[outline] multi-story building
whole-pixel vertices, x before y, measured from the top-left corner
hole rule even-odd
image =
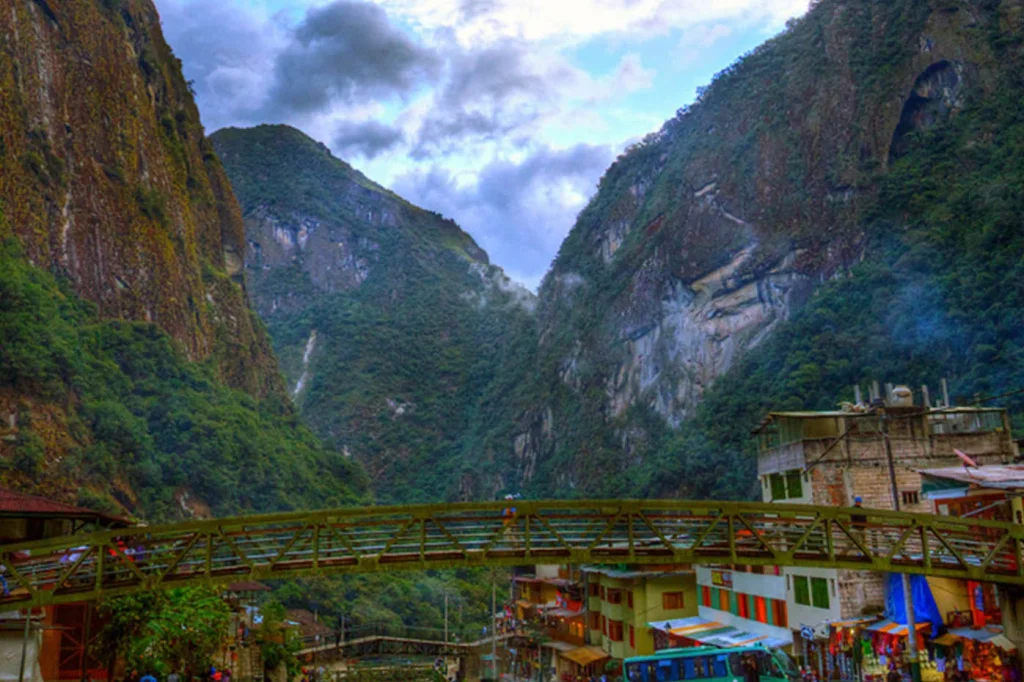
[[[876,387],[869,403],[858,402],[833,411],[771,412],[754,432],[758,445],[758,473],[764,502],[850,507],[859,496],[867,508],[894,509],[886,437],[892,454],[900,506],[905,511],[933,513],[936,506],[923,495],[921,470],[962,465],[958,451],[983,464],[1011,463],[1018,454],[1005,410],[997,408],[951,408],[946,405],[933,407],[928,400],[915,402],[911,391],[904,387],[886,387],[884,400]],[[724,569],[698,570],[702,619],[773,639],[794,641],[802,630],[824,634],[828,624],[852,622],[884,610],[886,576],[865,572],[804,568],[769,569],[758,574]]]
[[[608,657],[603,651],[587,644],[584,590],[574,571],[565,566],[536,565],[531,573],[521,572],[513,577],[513,607],[518,631],[524,636],[527,644],[518,646],[513,664],[518,676],[533,678],[534,670],[539,669],[544,680],[561,680],[595,672]]]
[[[582,570],[587,574],[589,635],[591,644],[598,646],[612,658],[620,660],[633,656],[653,654],[655,650],[654,634],[648,623],[696,616],[698,612],[697,579],[693,569],[688,566],[666,566],[631,570],[623,570],[604,567],[586,567]]]
[[[102,623],[91,605],[82,603],[61,605],[34,610],[28,614],[17,611],[0,614],[0,679],[18,679],[23,650],[26,662],[24,677],[28,680],[80,680],[87,674],[93,679],[106,679],[106,670],[89,654],[90,636],[95,636]],[[0,488],[0,543],[16,543],[69,535],[95,528],[117,528],[129,525],[128,521],[107,514],[60,503],[44,498]],[[26,616],[30,620],[25,629]]]

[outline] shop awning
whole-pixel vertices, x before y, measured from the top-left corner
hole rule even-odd
[[[584,611],[574,611],[567,609],[554,609],[547,611],[547,615],[556,617],[569,618],[579,617],[584,615]]]
[[[737,647],[760,643],[766,646],[786,646],[793,642],[756,633],[749,632],[730,626],[698,617],[678,620],[653,622],[647,624],[653,628],[674,636],[689,639],[702,643],[722,647]]]
[[[564,653],[563,657],[568,659],[576,663],[581,666],[586,666],[603,659],[609,658],[609,655],[601,649],[593,646],[586,646],[576,648]]]
[[[1017,649],[1016,645],[1004,635],[1000,634],[992,638],[988,643],[1006,651],[1013,651]]]
[[[878,619],[874,618],[861,618],[859,619],[851,619],[836,621],[829,623],[829,626],[835,628],[850,628],[865,625]]]
[[[955,635],[951,633],[947,633],[931,641],[935,644],[941,646],[951,646],[959,641],[960,638]]]
[[[557,651],[566,652],[571,651],[577,648],[577,646],[569,643],[556,640],[552,640],[541,643],[541,648],[549,648]]]
[[[869,626],[865,629],[872,632],[878,632],[898,636],[907,636],[909,627],[905,624],[899,624],[887,619],[883,619]],[[920,631],[929,629],[933,626],[930,622],[916,623],[916,629]]]

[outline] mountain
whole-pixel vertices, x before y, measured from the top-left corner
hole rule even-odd
[[[149,0],[36,0],[11,4],[0,16],[0,407],[0,484],[41,491],[52,496],[154,518],[337,504],[362,498],[366,483],[358,468],[320,444],[294,415],[264,327],[246,301],[243,264],[245,240],[240,211],[220,162],[206,137],[181,66],[164,41],[155,8]]]
[[[242,204],[246,233],[245,257],[251,300],[268,325],[295,401],[312,429],[332,447],[366,467],[380,501],[427,501],[490,498],[504,487],[499,477],[481,476],[502,453],[477,449],[469,440],[483,402],[496,398],[487,392],[502,371],[518,376],[517,348],[531,349],[534,336],[533,295],[514,284],[454,222],[419,208],[374,183],[301,132],[283,125],[218,131],[211,138]]]
[[[568,494],[744,497],[753,493],[754,468],[747,434],[769,408],[826,408],[852,396],[852,384],[870,379],[920,384],[948,376],[961,399],[1024,387],[1022,185],[1021,72],[1024,6],[1017,0],[819,0],[805,17],[719,74],[691,106],[621,156],[608,171],[564,243],[538,294],[539,343],[510,403],[529,408],[490,416],[491,423],[518,421],[514,433],[495,431],[484,447],[505,448],[501,476],[536,496]]]
[[[536,497],[609,496],[748,497],[757,491],[749,433],[767,409],[829,408],[852,396],[852,384],[873,379],[921,384],[948,377],[960,401],[1024,386],[1021,207],[1021,78],[1022,4],[1016,0],[819,0],[805,17],[722,72],[664,127],[630,148],[611,166],[565,241],[535,300],[515,290],[455,223],[411,206],[290,128],[221,131],[213,137],[244,208],[251,297],[270,330],[298,404],[318,435],[368,468],[379,496],[387,500],[487,499],[509,491]]]

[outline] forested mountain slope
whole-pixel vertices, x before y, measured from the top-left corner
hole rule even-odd
[[[767,408],[825,408],[852,396],[851,383],[871,379],[921,384],[947,375],[960,399],[1024,386],[1022,271],[1024,198],[1021,53],[1024,6],[1019,0],[820,0],[805,17],[718,76],[693,105],[617,160],[573,229],[539,292],[536,351],[503,403],[480,415],[478,447],[506,453],[497,475],[534,496],[562,495],[743,497],[753,493],[754,467],[747,434]]]
[[[58,498],[117,509],[149,518],[339,504],[361,498],[366,484],[357,467],[320,445],[294,415],[264,328],[246,301],[243,278],[244,231],[238,206],[216,154],[206,138],[180,64],[163,40],[156,11],[150,0],[35,0],[8,4],[0,15],[0,418],[0,484],[37,490]]]
[[[532,338],[534,296],[511,282],[456,223],[414,206],[366,178],[299,131],[285,126],[263,126],[251,129],[225,129],[211,136],[241,202],[245,219],[247,275],[252,301],[266,322],[289,380],[289,388],[306,421],[330,446],[361,463],[369,473],[380,501],[428,501],[493,497],[503,486],[500,477],[489,475],[500,452],[473,449],[461,456],[488,387],[505,362],[515,362],[515,347],[531,348],[520,337]]]

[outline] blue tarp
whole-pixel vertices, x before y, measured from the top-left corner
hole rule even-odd
[[[938,636],[943,619],[926,578],[922,576],[910,576],[911,593],[916,623],[928,622],[932,624],[932,637]],[[898,574],[889,574],[886,598],[885,617],[899,624],[907,624],[902,577]]]

